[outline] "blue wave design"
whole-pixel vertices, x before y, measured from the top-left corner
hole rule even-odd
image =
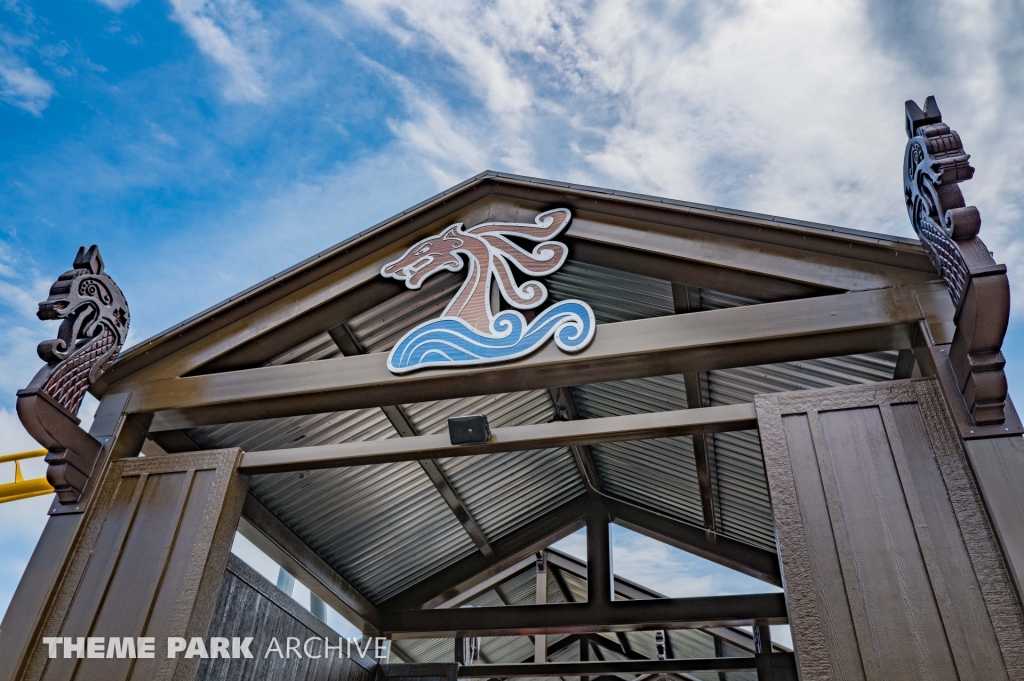
[[[388,360],[388,369],[395,373],[402,373],[422,368],[492,363],[515,359],[535,351],[553,336],[558,347],[566,352],[577,352],[585,348],[592,340],[596,324],[593,312],[587,303],[577,300],[566,300],[555,304],[545,310],[528,325],[520,311],[509,310],[498,313],[493,322],[495,334],[482,334],[460,318],[440,318],[423,323],[410,331],[393,347]]]

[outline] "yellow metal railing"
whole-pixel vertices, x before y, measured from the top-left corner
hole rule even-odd
[[[0,503],[53,493],[53,488],[44,477],[24,480],[19,461],[47,455],[47,450],[41,449],[0,456],[0,463],[15,462],[15,479],[13,483],[0,484]]]

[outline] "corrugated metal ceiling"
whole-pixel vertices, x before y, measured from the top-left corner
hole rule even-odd
[[[253,477],[251,489],[283,520],[369,598],[381,601],[475,550],[474,544],[417,463]],[[488,538],[493,541],[585,491],[569,450],[555,449],[443,460],[438,463]],[[691,438],[666,439],[593,446],[606,493],[639,503],[694,525],[703,525]],[[714,435],[712,457],[717,520],[722,534],[774,550],[771,512],[756,432]],[[708,372],[707,382],[710,405],[748,402],[758,393],[889,380],[895,367],[895,353],[873,354]],[[205,447],[240,446],[250,451],[392,437],[398,434],[379,408],[192,429],[189,434]],[[591,303],[600,324],[674,313],[672,286],[664,281],[570,261],[547,281],[553,301],[577,296]],[[346,322],[350,332],[365,352],[386,352],[407,329],[441,313],[462,279],[462,272],[430,278],[420,290],[408,291]],[[545,390],[403,405],[408,421],[421,433],[444,432],[448,416],[484,412],[494,427],[547,422],[554,417],[553,403]],[[687,408],[684,377],[665,376],[572,387],[582,418]],[[315,361],[341,354],[326,332],[275,359],[272,364]],[[717,309],[755,302],[701,289],[701,308]]]

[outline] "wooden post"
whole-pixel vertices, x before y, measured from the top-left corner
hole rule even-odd
[[[119,460],[111,463],[93,498],[92,506],[82,518],[78,542],[65,557],[54,595],[40,616],[42,621],[25,647],[23,668],[10,677],[34,681],[97,678],[192,680],[200,658],[167,657],[167,637],[206,637],[246,491],[246,479],[236,471],[242,451],[234,449]],[[129,659],[65,656],[62,649],[52,658],[42,639],[47,638],[114,637],[154,637],[154,658]]]
[[[76,547],[85,516],[93,506],[93,495],[89,495],[82,503],[84,513],[50,516],[5,614],[0,630],[0,681],[13,681],[20,678],[37,641],[64,571]],[[130,395],[122,394],[103,399],[98,408],[89,434],[104,444],[92,476],[92,483],[100,486],[110,461],[137,456],[144,441],[148,417],[126,415],[124,410]]]

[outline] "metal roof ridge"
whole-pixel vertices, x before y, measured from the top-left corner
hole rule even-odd
[[[318,252],[279,272],[133,345],[120,353],[114,364],[126,362],[154,347],[168,337],[218,313],[240,300],[257,293],[275,283],[300,273],[312,263],[346,250],[358,243],[384,231],[401,220],[436,204],[453,195],[490,179],[511,181],[628,199],[719,213],[735,217],[762,220],[775,223],[782,228],[795,228],[799,231],[810,230],[826,237],[843,235],[867,239],[877,243],[885,241],[907,245],[920,245],[919,240],[787,218],[655,196],[514,174],[492,170],[485,170],[365,229],[324,250]]]

